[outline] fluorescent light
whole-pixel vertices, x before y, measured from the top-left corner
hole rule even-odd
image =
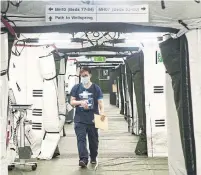
[[[72,41],[70,41],[71,36],[70,34],[56,33],[43,33],[39,38],[39,43],[42,44],[56,44],[54,45],[60,44],[58,45],[63,44],[68,44]]]

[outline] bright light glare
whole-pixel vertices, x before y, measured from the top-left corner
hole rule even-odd
[[[39,38],[39,44],[51,44],[60,45],[69,44],[71,42],[70,37],[71,39],[71,35],[70,34],[56,33],[43,33],[45,34],[41,34],[41,36]]]
[[[128,41],[128,43],[130,39],[131,40],[138,42],[157,42],[157,37],[161,36],[164,34],[162,33],[130,33],[132,34],[128,34],[127,33],[126,38]]]
[[[68,44],[72,41],[70,39],[64,40],[55,40],[51,39],[47,40],[49,39],[45,40],[43,39],[44,40],[39,39],[39,44]]]

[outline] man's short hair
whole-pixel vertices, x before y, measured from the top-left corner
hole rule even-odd
[[[91,69],[88,67],[82,67],[80,71],[80,74],[86,71],[90,74],[91,74]]]

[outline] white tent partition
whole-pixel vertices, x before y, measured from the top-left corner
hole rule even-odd
[[[12,106],[10,105],[15,104],[16,104],[16,100],[12,89],[10,88],[9,87],[9,92],[8,97],[9,95],[8,108],[7,125],[7,151],[6,155],[7,153],[7,157],[8,165],[9,165],[14,162],[17,154],[16,155],[16,151],[15,151],[17,146],[16,145],[15,140],[14,142],[14,137],[15,137],[13,133],[15,126],[16,128],[15,118],[12,110]]]
[[[132,123],[132,119],[131,121],[132,114],[131,99],[130,95],[129,94],[128,80],[129,82],[127,75],[126,77],[127,73],[127,69],[129,69],[129,68],[125,66],[125,82],[126,82],[124,86],[126,94],[125,92],[125,99],[127,106],[126,105],[127,109],[126,108],[127,112],[127,116],[126,116],[128,124],[128,131],[130,132],[132,128],[131,129],[132,125],[131,127]]]
[[[172,81],[170,76],[168,75],[170,74],[166,74],[166,106],[167,124],[167,128],[168,148],[168,159],[169,171],[169,175],[185,175],[187,174],[185,166],[184,158],[182,149],[180,133],[179,128],[179,122],[175,104],[174,99],[174,93],[172,87]]]
[[[8,98],[8,88],[9,90],[8,83],[8,78],[6,73],[8,68],[8,35],[6,34],[1,34],[1,52],[0,69],[1,73],[0,80],[0,120],[0,171],[2,175],[7,175],[8,173],[7,162],[8,164],[6,157],[7,159],[6,152],[6,141],[7,135],[6,130],[7,116]]]
[[[65,123],[66,108],[65,95],[65,59],[61,59],[60,62],[60,71],[58,77],[58,101],[59,113],[60,125],[59,127],[60,131],[61,131]]]
[[[27,53],[23,56],[25,56],[26,68],[25,66],[26,73],[26,77],[27,97],[27,103],[29,104],[33,104],[33,106],[32,111],[28,111],[28,119],[32,120],[32,130],[33,136],[31,147],[33,151],[33,157],[37,157],[39,154],[41,150],[41,146],[44,132],[43,121],[43,112],[44,114],[43,107],[43,91],[44,93],[43,86],[43,80],[40,73],[39,61],[40,59],[39,57],[41,52],[43,52],[43,48],[41,47],[35,47],[31,48],[26,48]]]
[[[52,48],[41,47],[35,46],[29,47],[25,46],[22,53],[19,57],[12,55],[10,65],[10,77],[11,75],[10,85],[13,90],[18,104],[32,104],[32,110],[27,110],[27,118],[32,121],[32,125],[26,127],[26,131],[28,138],[31,143],[31,146],[33,153],[33,157],[38,157],[40,153],[40,158],[51,159],[52,156],[60,138],[60,134],[59,133],[61,129],[59,129],[60,123],[58,112],[58,98],[56,80],[55,78],[51,80],[47,80],[49,77],[50,79],[56,75],[55,65],[53,56],[48,54],[54,49]],[[55,134],[47,134],[48,136],[44,139],[44,130],[47,132],[52,132]],[[46,144],[52,145],[49,150],[46,148]],[[51,141],[52,136],[55,141],[54,143],[48,140],[49,138]],[[20,45],[17,49],[21,49]],[[30,144],[28,141],[27,144]]]
[[[56,73],[54,57],[49,53],[53,50],[50,48],[43,47],[43,52],[41,53],[40,62],[40,66],[41,74],[43,78],[44,82],[43,83],[43,121],[45,133],[42,143],[41,148],[41,152],[39,156],[40,159],[47,159],[47,160],[51,159],[57,146],[60,139],[60,122],[59,118],[58,101],[57,102],[58,96],[58,91],[56,79]]]
[[[122,75],[122,85],[121,83],[123,95],[124,105],[124,111],[123,112],[125,116],[126,106],[126,100],[125,87],[124,81],[125,77],[125,76],[122,72],[121,77]]]
[[[156,54],[159,50],[157,46],[157,43],[153,43],[150,45],[145,45],[144,54],[145,86],[145,96],[146,112],[147,128],[146,126],[147,136],[148,156],[151,157],[166,157],[167,155],[167,138],[166,117],[166,107],[165,90],[166,92],[165,85],[165,68],[162,62],[160,62],[156,61]]]
[[[198,30],[194,30],[187,33],[188,44],[189,50],[189,57],[190,71],[191,85],[192,105],[193,114],[194,130],[195,143],[196,151],[197,175],[201,175],[201,157],[200,159],[201,151],[201,145],[200,147],[201,141],[201,116],[200,118],[201,110],[201,77],[200,79],[201,73],[201,31],[200,29]]]
[[[32,153],[33,151],[33,157],[37,157],[39,155],[44,131],[43,130],[43,111],[42,107],[43,91],[43,80],[40,74],[39,61],[39,56],[42,51],[41,47],[24,47],[23,51],[20,56],[11,55],[10,68],[9,73],[10,71],[10,86],[14,93],[16,100],[16,104],[32,104],[32,110],[27,110],[27,119],[32,121],[32,125],[26,127],[27,135],[31,143]],[[20,45],[17,49],[23,49]],[[30,143],[26,140],[27,144],[31,144]]]
[[[139,118],[138,114],[137,105],[135,92],[134,87],[134,82],[132,82],[133,84],[133,90],[132,88],[133,94],[133,128],[132,126],[133,130],[133,133],[137,135],[139,135],[140,131],[139,130],[139,121],[138,116]]]
[[[75,84],[80,83],[76,80],[79,79],[74,75],[77,75],[77,71],[78,71],[76,67],[75,61],[74,59],[70,59],[70,57],[68,61],[67,59],[66,70],[66,72],[65,81],[67,85],[67,88],[64,90],[69,94],[72,88]]]

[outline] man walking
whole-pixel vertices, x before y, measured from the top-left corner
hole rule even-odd
[[[94,121],[94,114],[99,114],[103,117],[100,119],[104,120],[105,119],[104,112],[103,95],[101,90],[99,86],[95,84],[90,81],[91,77],[91,72],[90,68],[86,67],[85,67],[81,69],[80,73],[81,79],[81,83],[74,86],[71,91],[71,102],[70,100],[71,105],[76,107],[76,110],[74,120],[75,125],[74,126],[75,131],[77,138],[77,143],[79,155],[79,166],[84,167],[86,167],[88,163],[88,159],[89,157],[87,147],[86,138],[87,134],[88,136],[90,155],[90,162],[93,164],[97,164],[96,160],[98,153],[98,142],[99,144],[98,135],[98,130],[95,126]]]

